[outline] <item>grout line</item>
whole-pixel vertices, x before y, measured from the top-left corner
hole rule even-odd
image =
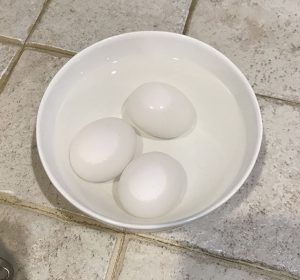
[[[110,265],[106,275],[105,280],[118,279],[123,266],[123,261],[124,261],[128,243],[129,241],[128,236],[125,234],[124,233],[120,239],[119,245],[115,253],[115,256],[113,256],[111,262],[110,260]]]
[[[59,57],[63,57],[72,58],[75,54],[76,56],[77,52],[63,49],[51,46],[41,44],[37,43],[26,43],[26,45],[21,49],[22,54],[24,50],[27,49],[45,53],[55,56]],[[300,106],[300,102],[288,100],[287,99],[279,98],[274,96],[270,96],[258,93],[255,93],[256,96],[260,98],[264,99],[268,101],[277,101],[282,102],[290,106]],[[2,81],[0,81],[0,93],[3,89],[3,88],[7,81],[9,76],[10,76],[9,72],[13,69],[17,61],[11,63],[7,70],[3,75]],[[18,52],[12,60],[16,60],[16,56],[17,58],[22,55]],[[5,73],[8,72],[8,75]]]
[[[260,94],[256,93],[255,95],[258,97],[259,97],[268,101],[273,100],[271,101],[276,101],[284,103],[290,106],[300,106],[300,102],[294,101],[289,100],[277,97],[265,95],[264,94]]]
[[[187,16],[183,30],[182,34],[187,35],[187,34],[189,31],[191,21],[193,17],[193,14],[195,10],[198,0],[191,0],[191,2]],[[300,106],[300,102],[288,100],[287,99],[279,98],[274,96],[270,96],[256,93],[256,96],[266,99],[271,99],[283,102],[287,104],[288,105],[296,106]]]
[[[189,252],[191,253],[195,253],[200,256],[201,255],[206,256],[220,260],[227,264],[234,265],[241,265],[243,269],[254,270],[257,272],[274,277],[278,279],[285,280],[298,280],[299,278],[291,273],[287,271],[268,266],[267,264],[242,260],[228,257],[207,251],[198,247],[194,247],[189,245],[181,245],[180,243],[172,242],[168,240],[158,238],[154,238],[146,234],[139,234],[131,233],[130,235],[132,240],[138,240],[146,242],[151,243],[158,246],[162,246],[175,249],[181,251],[185,253]]]
[[[6,70],[3,75],[0,81],[0,93],[1,93],[9,79],[13,71],[21,56],[25,49],[31,49],[39,52],[43,52],[52,55],[62,57],[66,57],[70,58],[77,54],[77,52],[56,47],[42,44],[33,42],[27,42],[32,34],[36,26],[39,22],[42,16],[45,12],[48,5],[51,0],[45,0],[42,7],[41,11],[36,20],[32,25],[28,35],[25,41],[20,40],[15,38],[7,37],[0,34],[0,42],[9,43],[20,46],[23,48],[15,54]],[[188,32],[190,24],[195,8],[197,4],[198,0],[191,0],[191,2],[186,20],[183,31],[183,35]],[[268,100],[279,101],[291,106],[300,106],[300,102],[285,99],[256,93],[256,96]]]
[[[113,277],[115,267],[119,261],[120,253],[122,249],[124,241],[124,234],[120,235],[119,235],[110,259],[107,271],[106,270],[105,280],[109,280],[112,279],[112,275]]]
[[[125,235],[124,234],[120,234],[118,237],[118,238],[113,250],[112,255],[109,262],[108,268],[106,273],[105,280],[109,280],[113,278],[115,268],[117,265],[119,261],[120,255],[121,252],[123,247]]]
[[[183,30],[183,34],[185,35],[189,32],[189,28],[190,26],[191,20],[193,16],[194,11],[197,4],[198,0],[191,0],[191,2],[187,17],[185,23]]]
[[[40,22],[41,18],[45,12],[48,5],[51,0],[44,0],[44,2],[39,14],[36,19],[35,21],[31,26],[27,37],[24,43],[24,47],[26,43],[29,39],[36,27],[39,22]]]
[[[6,36],[0,35],[0,42],[9,44],[13,44],[16,45],[21,46],[23,45],[23,41],[21,39],[17,39],[12,37],[8,37]]]
[[[77,52],[63,49],[56,47],[46,45],[37,43],[29,42],[28,44],[27,42],[25,47],[31,49],[36,50],[42,52],[48,53],[54,55],[58,55],[66,57],[72,57],[77,54]]]
[[[227,257],[186,243],[176,241],[172,242],[172,241],[145,233],[139,233],[127,232],[122,248],[118,262],[122,261],[122,255],[124,250],[128,243],[126,238],[133,237],[147,241],[175,248],[209,256],[218,259],[232,263],[239,264],[263,271],[268,272],[281,277],[285,277],[286,280],[299,279],[291,273],[285,270],[270,266],[264,263],[255,262],[231,257]],[[0,193],[0,203],[2,203],[25,209],[51,218],[55,218],[61,221],[69,223],[74,223],[78,224],[99,230],[120,235],[126,233],[126,232],[118,228],[114,228],[108,225],[103,224],[82,214],[71,212],[67,210],[50,208],[51,207],[45,207],[22,201],[15,197],[8,194]],[[119,262],[114,270],[115,277],[117,276],[121,269]]]
[[[12,61],[8,67],[8,70],[10,71],[7,71],[3,74],[4,78],[1,82],[0,85],[0,93],[2,92],[9,79],[15,68],[22,55],[23,51],[24,53],[26,43],[33,32],[37,24],[44,13],[47,5],[48,4],[50,0],[44,0],[44,2],[40,12],[35,21],[30,28],[28,35],[24,42],[23,42],[21,50],[16,54],[12,60]],[[6,37],[2,37],[2,39],[10,40],[12,40]]]
[[[67,210],[47,207],[28,202],[23,201],[14,196],[4,193],[0,193],[0,203],[6,204],[15,207],[23,209],[52,218],[57,219],[63,222],[70,223],[74,223],[108,232],[113,232],[119,234],[124,232],[121,229],[115,228],[104,224],[83,214],[79,213],[75,213]]]
[[[3,77],[0,82],[0,95],[3,90],[4,90],[5,86],[7,83],[15,68],[20,58],[21,57],[24,50],[24,44],[23,46],[16,54],[11,61],[11,62],[7,68],[8,69],[4,72]]]
[[[23,48],[22,48],[18,50],[11,60],[8,66],[4,72],[0,80],[0,93],[2,92],[11,75],[12,72],[19,60],[23,52]]]
[[[110,261],[109,268],[107,272],[106,279],[117,279],[122,269],[128,243],[132,239],[136,239],[173,248],[187,252],[191,252],[204,255],[221,260],[228,263],[234,264],[238,264],[271,274],[276,277],[281,277],[278,279],[298,279],[296,276],[287,271],[268,266],[267,264],[248,261],[227,257],[213,253],[197,247],[193,247],[189,245],[184,245],[177,242],[170,242],[169,240],[151,236],[146,234],[138,234],[132,233],[124,234],[120,229],[114,229],[86,216],[61,209],[54,209],[40,206],[24,202],[14,197],[9,199],[0,196],[0,202],[27,209],[40,214],[61,220],[65,222],[73,222],[79,224],[114,233],[119,236],[114,249],[113,255]],[[35,28],[45,11],[50,0],[45,0],[42,8],[36,20],[31,27],[30,31],[25,41],[7,37],[0,35],[0,41],[17,45],[22,46],[21,50],[16,53],[3,76],[4,78],[0,84],[0,92],[2,91],[19,60],[23,52],[27,48],[42,52],[48,53],[52,55],[70,57],[74,56],[77,52],[62,49],[37,43],[27,43]],[[183,30],[183,34],[188,33],[191,19],[198,0],[192,0]],[[286,103],[287,105],[299,106],[300,103],[279,98],[260,94],[255,94],[259,97],[269,100],[274,100]]]

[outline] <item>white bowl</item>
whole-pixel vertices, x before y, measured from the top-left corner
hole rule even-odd
[[[109,38],[92,45],[75,56],[57,73],[46,90],[40,105],[37,120],[37,144],[42,163],[50,179],[59,192],[69,201],[83,212],[100,221],[123,228],[153,230],[181,225],[206,215],[227,201],[243,184],[253,168],[259,152],[262,138],[262,122],[259,107],[253,91],[247,80],[237,67],[225,56],[210,46],[195,39],[182,35],[172,33],[151,31],[128,33]],[[184,92],[194,105],[197,113],[197,123],[195,128],[184,136],[170,140],[153,139],[146,137],[142,139],[143,152],[156,151],[165,152],[181,162],[187,173],[188,179],[188,188],[182,202],[164,216],[151,219],[144,219],[131,216],[120,207],[115,196],[116,181],[99,184],[88,183],[79,178],[71,169],[68,158],[68,149],[70,141],[83,126],[94,120],[104,117],[120,117],[122,104],[134,89],[141,84],[149,81],[159,81],[171,84]]]

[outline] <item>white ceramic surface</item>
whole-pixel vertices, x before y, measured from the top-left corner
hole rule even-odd
[[[84,50],[71,59],[56,75],[48,87],[40,105],[37,121],[37,144],[42,163],[50,179],[63,196],[86,214],[109,224],[126,228],[153,230],[180,225],[198,218],[210,212],[224,203],[238,190],[251,172],[258,154],[262,137],[262,123],[258,103],[251,87],[245,77],[234,64],[218,51],[204,43],[186,36],[172,33],[149,31],[123,34],[99,42]],[[137,218],[126,213],[118,204],[115,198],[116,182],[98,183],[88,183],[75,175],[68,161],[68,150],[71,139],[85,125],[94,120],[105,117],[120,117],[122,104],[138,85],[152,81],[160,81],[174,86],[186,94],[196,110],[197,122],[192,132],[171,140],[154,139],[145,137],[140,145],[140,152],[160,151],[168,154],[181,163],[187,174],[187,190],[182,202],[166,215],[150,219]]]

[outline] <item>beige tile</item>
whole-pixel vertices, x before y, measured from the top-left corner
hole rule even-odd
[[[0,35],[11,37],[23,40],[25,40],[28,35],[30,29],[36,20],[42,8],[44,0],[0,0]]]
[[[5,74],[7,69],[12,61],[13,57],[17,54],[18,51],[20,51],[21,47],[9,44],[3,43],[0,42],[0,85],[2,80]]]
[[[59,279],[104,279],[116,240],[111,234],[73,224],[67,224],[48,217],[9,206],[0,204],[0,255],[11,262],[16,273],[14,280],[35,280],[46,279],[50,280]]]
[[[256,272],[250,271],[238,265],[233,266],[220,260],[202,255],[193,254],[166,248],[161,246],[145,243],[141,243],[138,241],[131,241],[128,246],[122,270],[119,279],[122,280],[130,280],[141,279],[145,280],[149,279],[158,279],[171,280],[175,279],[194,280],[230,280],[234,279],[255,280],[268,280],[275,279]]]
[[[262,110],[265,137],[257,164],[247,182],[237,194],[233,196],[226,205],[199,220],[180,228],[157,234],[159,236],[174,241],[203,248],[212,252],[236,258],[262,263],[286,270],[300,277],[300,207],[300,192],[299,188],[300,176],[300,106],[296,107],[272,101],[266,101],[260,98],[259,102]]]
[[[163,30],[175,32],[182,32],[190,3],[190,0],[165,0],[143,1],[135,0],[131,1],[113,0],[90,0],[86,1],[76,0],[66,0],[62,1],[56,0],[52,0],[49,5],[39,24],[33,34],[30,40],[32,42],[49,45],[69,50],[78,51],[100,40],[110,36],[130,31],[145,30]]]
[[[68,207],[68,205],[51,184],[40,162],[37,150],[35,133],[36,117],[39,104],[43,94],[49,82],[54,75],[68,59],[60,58],[43,53],[27,50],[22,55],[0,97],[0,193],[7,193],[16,196],[21,199],[47,206],[53,205],[59,207]]]
[[[198,1],[189,26],[188,34],[210,44],[218,49],[226,55],[239,66],[249,79],[254,88],[257,93],[300,102],[300,38],[299,34],[300,30],[300,2],[296,1],[274,0],[276,1],[260,0],[245,0],[241,1],[237,0],[228,0],[214,1],[205,0]]]

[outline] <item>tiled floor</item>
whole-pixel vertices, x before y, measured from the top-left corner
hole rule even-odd
[[[171,280],[176,279],[203,280],[207,279],[216,280],[226,280],[239,279],[256,280],[254,279],[269,280],[274,279],[273,276],[268,276],[263,274],[258,271],[252,271],[238,264],[234,265],[221,260],[191,252],[180,250],[175,250],[159,244],[152,244],[148,242],[143,242],[135,240],[130,240],[128,244],[126,253],[123,265],[120,271],[120,280],[125,279],[169,279]]]
[[[1,256],[8,258],[13,261],[16,274],[15,279],[21,280],[28,279],[105,279],[105,275],[118,237],[110,233],[76,224],[67,223],[32,212],[16,208],[6,205],[0,205],[0,215],[1,219],[0,236]]]
[[[15,57],[18,52],[20,52],[21,48],[22,47],[14,45],[7,43],[2,43],[0,40],[0,87],[4,82],[6,77],[5,76],[9,70],[8,68],[12,63],[13,58]]]
[[[300,73],[299,69],[300,63],[300,38],[299,34],[300,26],[300,1],[286,1],[282,0],[266,1],[227,0],[219,1],[199,0],[193,11],[187,34],[210,44],[220,50],[239,66],[249,79],[256,93],[298,102],[300,102]]]
[[[49,2],[44,14],[29,40],[29,42],[38,44],[47,45],[74,51],[78,51],[100,40],[110,36],[126,32],[140,30],[163,30],[175,32],[182,32],[185,20],[188,12],[190,0],[164,0],[144,1],[134,0],[128,1],[112,0],[103,0],[99,1],[91,0],[84,1],[78,0],[54,0]]]
[[[181,0],[146,1],[94,0],[83,1],[59,0],[0,0],[0,243],[0,255],[9,259],[14,265],[17,279],[244,279],[300,279],[300,59],[300,1],[243,0],[199,1]],[[264,127],[264,140],[259,159],[251,176],[239,192],[225,205],[208,216],[180,228],[153,234],[124,234],[114,229],[108,229],[80,214],[57,193],[44,172],[38,157],[34,135],[37,109],[46,86],[57,71],[74,53],[95,42],[112,35],[135,30],[164,30],[186,34],[211,44],[224,53],[238,65],[248,77],[257,94],[262,111]]]

